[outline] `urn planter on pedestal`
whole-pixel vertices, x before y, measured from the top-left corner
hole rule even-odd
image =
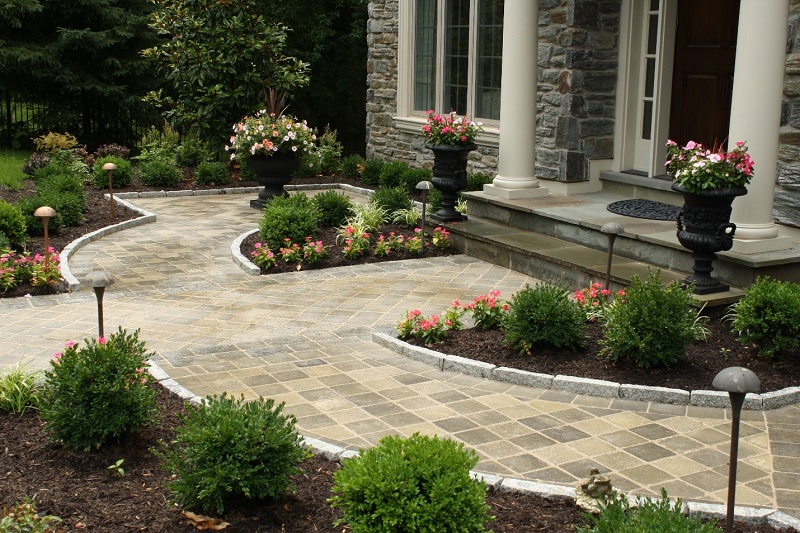
[[[478,147],[474,144],[452,145],[433,145],[429,144],[425,146],[434,152],[434,162],[432,172],[433,176],[431,181],[442,194],[442,208],[431,216],[432,219],[442,222],[450,222],[467,220],[467,216],[462,214],[455,210],[458,192],[467,188],[467,162],[471,151]]]
[[[291,182],[292,175],[299,167],[301,161],[295,152],[289,153],[277,153],[269,156],[261,155],[252,155],[247,159],[248,168],[256,181],[265,187],[259,193],[258,198],[250,201],[250,207],[262,210],[266,202],[274,196],[284,194],[283,186]]]
[[[694,293],[703,295],[727,291],[730,287],[711,276],[713,269],[712,262],[717,259],[716,252],[727,251],[732,248],[736,225],[730,222],[733,199],[747,193],[747,189],[743,187],[719,188],[689,192],[682,184],[674,183],[672,189],[683,194],[684,204],[677,218],[677,237],[681,245],[692,251],[694,262],[692,269],[694,274],[683,280],[684,285],[695,284]]]

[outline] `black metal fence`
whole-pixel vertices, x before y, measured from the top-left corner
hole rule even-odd
[[[143,106],[119,104],[82,95],[55,94],[44,86],[15,90],[0,87],[0,146],[27,149],[33,149],[33,138],[51,132],[72,134],[91,151],[104,144],[115,143],[133,147],[138,143],[146,129],[152,124],[159,124],[163,121],[158,114],[147,111]]]

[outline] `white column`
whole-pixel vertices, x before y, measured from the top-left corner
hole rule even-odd
[[[504,10],[503,42],[498,174],[491,185],[484,186],[484,193],[508,199],[539,197],[548,195],[547,189],[540,187],[534,173],[535,168],[536,98],[538,71],[538,0],[506,0]]]
[[[749,148],[749,152],[755,163],[754,178],[748,186],[748,194],[737,199],[733,205],[732,221],[737,225],[734,251],[748,252],[747,240],[776,238],[779,233],[772,216],[778,151],[781,108],[786,57],[786,47],[789,7],[789,0],[741,0],[728,143],[730,148],[736,141],[745,141]],[[761,251],[772,247],[768,244],[760,246],[750,246],[752,252]]]

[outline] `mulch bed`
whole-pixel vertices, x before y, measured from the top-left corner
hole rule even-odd
[[[724,318],[725,307],[708,310],[710,334],[706,340],[694,342],[688,347],[685,361],[671,369],[659,368],[641,369],[632,362],[623,360],[613,363],[600,356],[602,329],[598,323],[588,324],[585,348],[575,352],[545,347],[534,349],[532,355],[520,355],[504,343],[503,333],[498,330],[483,331],[468,329],[448,333],[445,340],[427,347],[438,351],[474,359],[497,365],[533,372],[598,379],[620,383],[667,387],[688,390],[713,390],[711,383],[720,370],[733,366],[741,366],[752,370],[760,379],[762,392],[776,391],[786,387],[800,386],[800,352],[785,352],[772,358],[758,357],[755,347],[741,344]]]
[[[171,495],[166,487],[170,477],[150,450],[161,441],[169,442],[174,435],[173,429],[184,412],[184,402],[156,384],[160,415],[157,423],[125,443],[111,443],[98,450],[84,453],[66,450],[56,443],[50,442],[37,413],[31,410],[21,417],[0,412],[0,501],[5,507],[28,497],[35,498],[38,512],[63,517],[58,531],[99,531],[112,533],[137,531],[189,533],[196,530],[171,501]],[[303,474],[294,477],[295,491],[276,501],[231,501],[223,519],[232,525],[223,531],[274,533],[343,533],[350,529],[331,525],[341,515],[328,506],[333,473],[339,468],[339,463],[315,456],[301,464]],[[487,498],[494,520],[488,526],[497,533],[572,532],[581,521],[581,512],[572,501],[553,501],[539,497],[490,490]],[[737,523],[733,530],[738,533],[773,533],[778,530],[767,526],[750,526]],[[122,476],[108,468],[124,458]]]

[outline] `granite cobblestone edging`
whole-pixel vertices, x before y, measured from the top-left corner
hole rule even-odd
[[[530,494],[553,500],[564,500],[575,501],[578,496],[574,487],[498,476],[471,470],[470,474],[473,478],[482,480],[495,490],[520,494]],[[736,505],[734,514],[736,520],[753,525],[768,525],[780,530],[785,529],[794,529],[800,531],[800,520],[780,511],[771,509],[746,507]],[[358,452],[318,439],[303,436],[303,443],[315,454],[330,460],[339,462],[357,456]],[[200,405],[203,399],[179,384],[155,363],[151,361],[149,365],[149,374],[170,392],[195,405]],[[684,510],[691,514],[700,514],[703,518],[717,519],[726,517],[727,509],[725,505],[700,502],[685,501]],[[382,339],[391,337],[385,334],[376,334]],[[635,505],[635,498],[628,496],[631,503]],[[392,348],[379,340],[375,340],[380,344]],[[442,357],[455,357],[441,354]],[[430,350],[426,351],[436,353]]]
[[[668,404],[726,408],[730,406],[729,395],[724,391],[701,390],[688,391],[662,387],[625,384],[601,380],[560,375],[553,375],[530,372],[491,364],[442,353],[426,348],[412,345],[386,333],[374,332],[372,338],[374,342],[391,350],[415,360],[437,367],[441,370],[451,370],[488,379],[537,388],[559,390],[591,396]],[[777,391],[760,394],[746,394],[744,408],[751,410],[770,410],[789,405],[800,403],[800,387],[790,387]]]

